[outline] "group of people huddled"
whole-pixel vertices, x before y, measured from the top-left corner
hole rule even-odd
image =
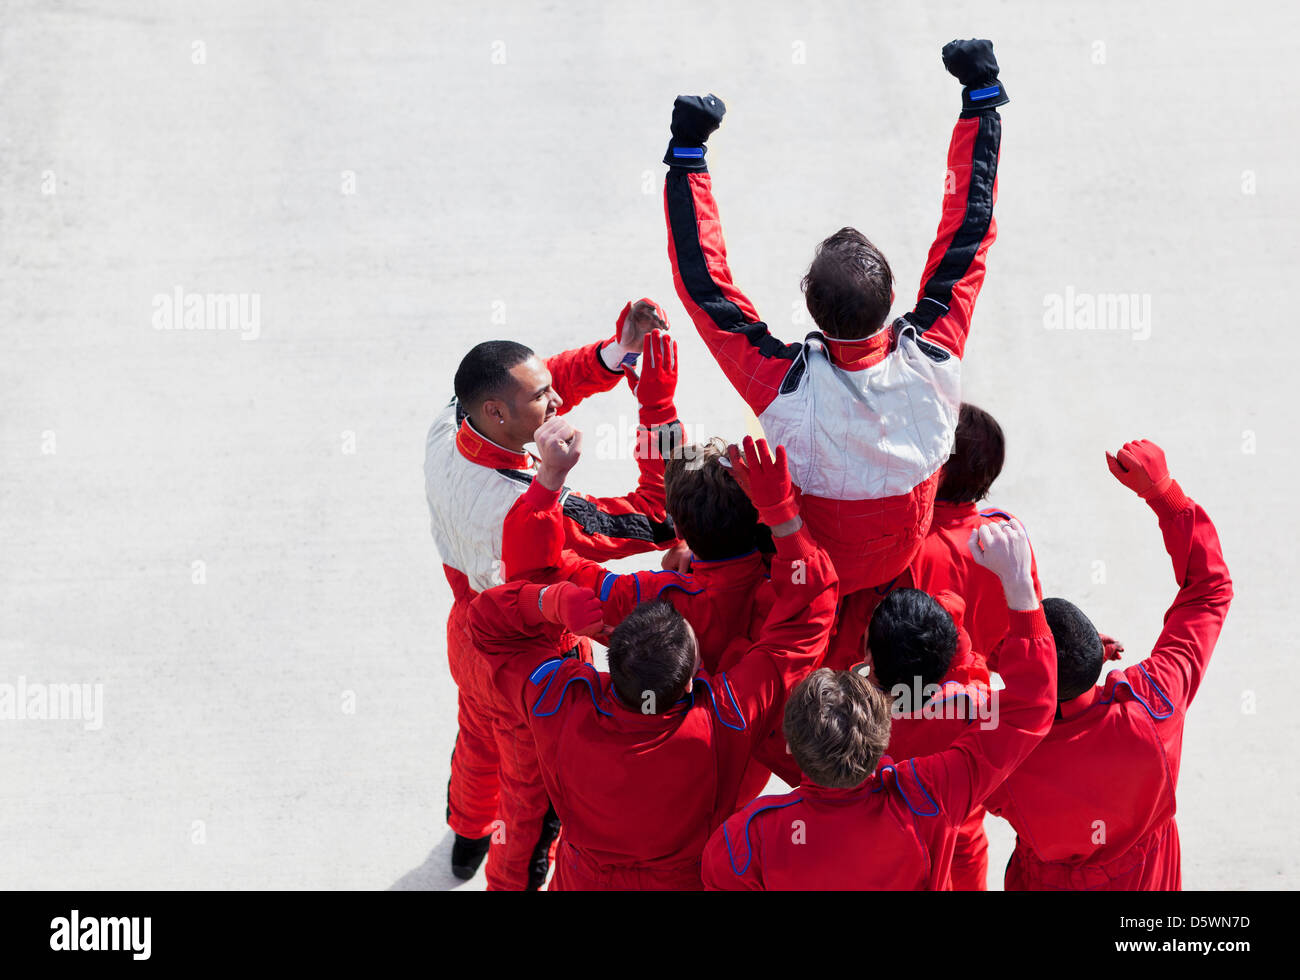
[[[665,188],[668,246],[677,294],[719,367],[756,416],[767,438],[685,444],[674,404],[679,358],[663,309],[647,299],[625,305],[612,338],[542,360],[523,344],[490,340],[470,350],[455,373],[455,397],[429,430],[425,469],[433,532],[454,597],[446,641],[460,706],[448,797],[453,873],[469,879],[484,861],[489,889],[540,889],[553,869],[552,889],[986,889],[986,812],[1007,820],[1018,835],[1004,885],[1016,889],[1176,889],[1182,884],[1175,802],[1185,712],[1198,688],[1233,595],[1214,525],[1170,476],[1160,447],[1141,439],[1105,455],[1111,472],[1155,512],[1179,590],[1151,655],[1132,667],[1102,670],[1125,651],[1066,599],[1044,599],[1026,530],[1009,513],[981,505],[1004,464],[1004,431],[990,414],[960,400],[961,361],[992,241],[1004,87],[988,40],[947,44],[942,61],[962,85],[962,110],[950,142],[943,209],[914,310],[890,321],[894,281],[885,257],[857,230],[845,227],[820,243],[802,286],[817,330],[800,343],[780,343],[732,282],[705,153],[726,109],[716,96],[678,97],[673,109]],[[588,497],[567,487],[583,438],[562,416],[576,404],[627,379],[639,405],[638,486],[624,497]],[[616,574],[601,561],[661,550],[663,570]],[[774,773],[795,789],[781,796],[761,796]],[[594,666],[592,641],[607,647],[608,672]]]

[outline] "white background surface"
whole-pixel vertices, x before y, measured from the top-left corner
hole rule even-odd
[[[1008,465],[990,501],[1021,516],[1033,537],[1045,590],[1075,600],[1137,657],[1151,646],[1175,587],[1153,515],[1107,474],[1102,450],[1142,436],[1163,444],[1175,475],[1217,521],[1238,596],[1188,725],[1178,804],[1187,888],[1276,888],[1296,885],[1293,661],[1295,428],[1296,134],[1293,45],[1300,17],[1289,3],[793,4],[106,3],[5,5],[0,64],[0,682],[103,683],[103,728],[67,721],[0,721],[0,888],[440,888],[452,886],[443,813],[456,706],[442,639],[450,598],[429,533],[421,470],[424,435],[465,349],[484,338],[512,337],[547,353],[607,336],[625,299],[649,294],[667,306],[684,360],[679,412],[703,434],[743,435],[743,408],[698,340],[672,289],[660,194],[670,106],[676,93],[716,91],[730,108],[709,155],[736,279],[783,340],[802,336],[798,282],[819,239],[846,223],[864,229],[889,257],[899,282],[896,314],[909,308],[939,213],[946,146],[960,97],[938,54],[951,37],[993,37],[1008,90],[995,243],[964,370],[966,397],[997,414],[1010,438]],[[153,297],[175,290],[258,295],[260,334],[153,329]],[[1151,332],[1045,330],[1045,300],[1066,292],[1150,296]],[[632,460],[590,451],[572,481],[592,493],[623,493],[635,483]],[[601,423],[632,425],[634,400],[623,386],[574,414],[593,442]],[[1011,845],[1004,826],[991,819],[994,886]]]

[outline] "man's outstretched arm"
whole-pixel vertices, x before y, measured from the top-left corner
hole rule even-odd
[[[726,107],[715,95],[702,96],[679,96],[674,104],[671,141],[664,162],[670,165],[665,184],[665,209],[668,232],[668,249],[677,293],[700,334],[729,381],[755,413],[760,415],[777,395],[791,365],[802,349],[800,344],[783,344],[771,335],[750,301],[733,284],[718,212],[705,159],[707,137],[718,128]]]
[[[1184,712],[1196,694],[1216,644],[1233,597],[1232,584],[1215,527],[1202,507],[1188,498],[1169,474],[1164,454],[1158,446],[1144,439],[1127,443],[1115,457],[1107,452],[1107,463],[1118,480],[1139,494],[1157,515],[1179,588],[1177,597],[1165,615],[1163,629],[1150,656],[1125,673],[1131,684],[1139,688],[1145,678],[1157,691],[1142,691],[1157,712],[1175,708]],[[1160,695],[1170,701],[1163,705]]]
[[[996,107],[1009,101],[1000,81],[991,42],[984,40],[951,41],[943,50],[944,65],[963,85],[963,111],[953,130],[948,153],[941,220],[927,260],[915,309],[904,316],[924,337],[959,358],[963,355],[976,301],[984,280],[987,252],[997,235],[993,216],[1002,124]]]

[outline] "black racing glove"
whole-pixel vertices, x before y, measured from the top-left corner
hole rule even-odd
[[[671,138],[664,159],[665,164],[691,170],[707,170],[704,160],[706,150],[705,143],[709,135],[718,129],[726,110],[723,101],[714,94],[703,96],[678,96],[674,103],[671,126]]]
[[[952,40],[942,50],[942,57],[946,70],[963,84],[963,116],[969,115],[1006,104],[1010,101],[998,77],[999,69],[993,50],[992,42],[984,39]]]

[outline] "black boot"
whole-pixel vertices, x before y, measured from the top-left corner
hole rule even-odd
[[[475,839],[456,834],[451,855],[451,865],[454,876],[462,880],[469,880],[474,876],[487,854],[491,841],[491,834]]]

